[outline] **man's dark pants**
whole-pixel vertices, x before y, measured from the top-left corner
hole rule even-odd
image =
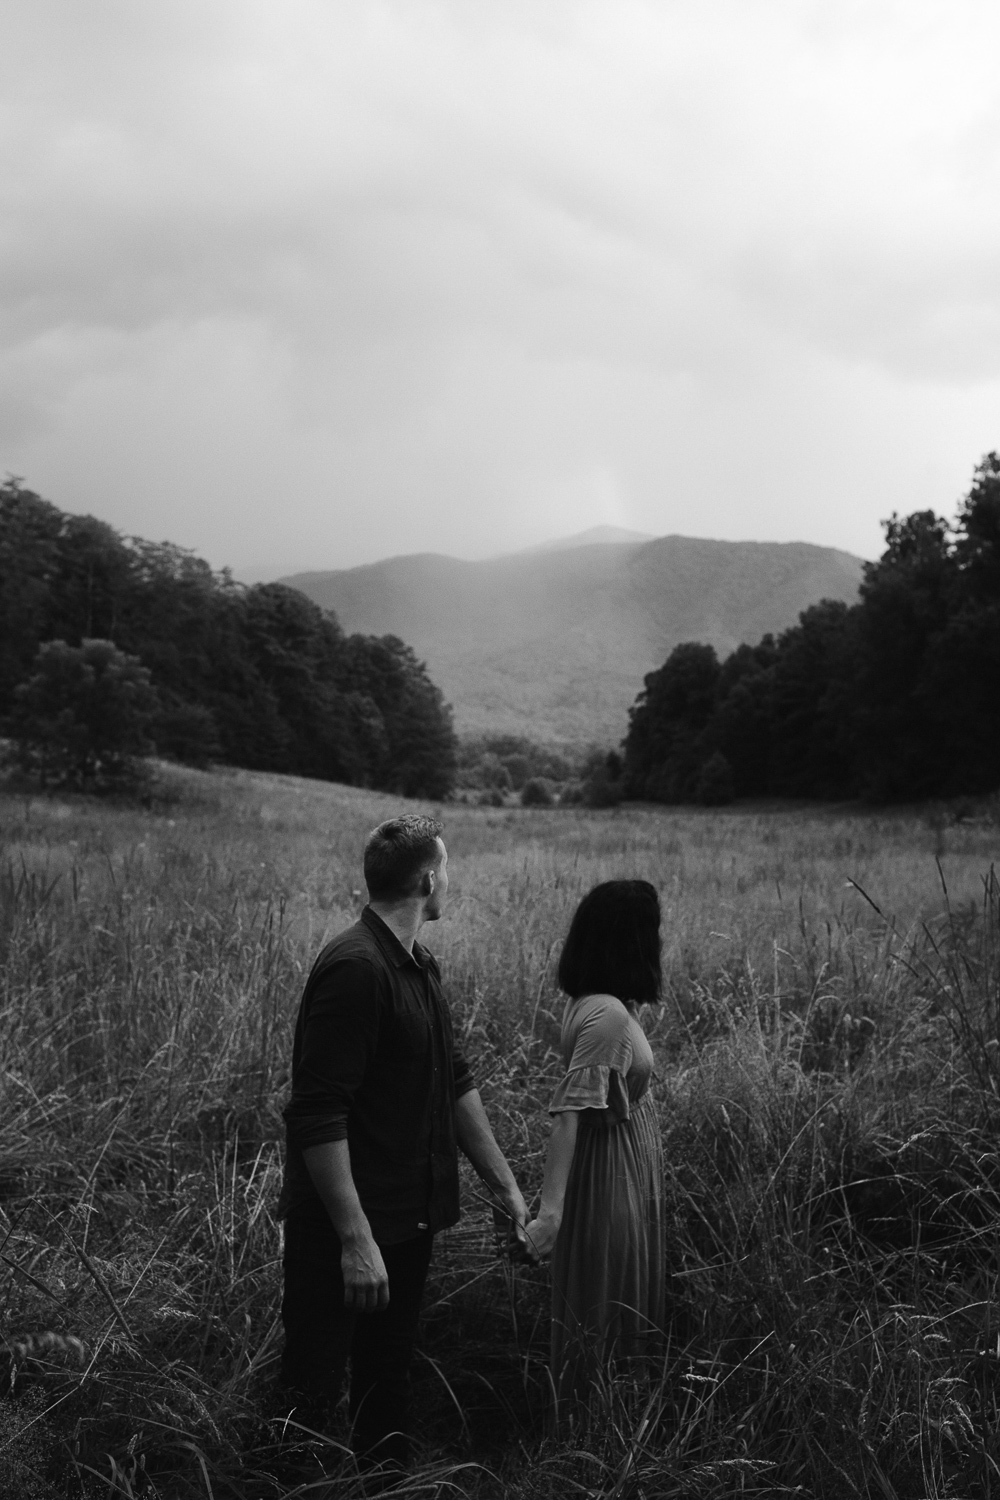
[[[433,1239],[429,1231],[395,1245],[380,1246],[389,1279],[389,1307],[379,1312],[358,1313],[345,1307],[341,1263],[341,1243],[320,1202],[312,1201],[292,1207],[285,1222],[283,1319],[286,1340],[281,1367],[282,1393],[295,1421],[321,1432],[342,1386],[348,1355],[351,1361],[349,1408],[356,1452],[364,1461],[405,1464],[408,1458],[409,1371]]]

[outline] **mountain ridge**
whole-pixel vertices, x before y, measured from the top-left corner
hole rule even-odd
[[[794,625],[801,610],[825,597],[855,601],[863,563],[849,553],[808,543],[726,542],[672,535],[645,541],[613,541],[537,549],[469,562],[438,553],[405,554],[349,569],[295,573],[280,580],[336,613],[345,631],[397,635],[413,647],[453,706],[459,732],[520,733],[539,740],[579,744],[620,740],[626,731],[628,710],[650,672],[683,640],[704,640],[724,656],[739,644]]]
[[[552,539],[502,555],[522,556],[527,554],[569,550],[578,546],[621,544],[642,544],[656,539],[654,535],[611,525],[598,525],[568,536]]]

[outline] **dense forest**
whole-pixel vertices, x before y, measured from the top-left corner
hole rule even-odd
[[[148,734],[159,753],[198,765],[216,759],[238,766],[304,775],[432,798],[446,797],[456,779],[457,747],[448,706],[411,649],[396,637],[346,636],[334,618],[293,589],[275,583],[245,587],[182,548],[124,536],[94,517],[66,514],[13,479],[0,486],[0,722],[9,722],[39,666],[54,659],[40,649],[57,640],[78,648],[85,640],[109,642],[145,667],[155,696]]]
[[[631,712],[624,752],[623,792],[630,797],[666,802],[724,803],[736,795],[895,801],[995,792],[1000,788],[1000,455],[991,451],[976,469],[972,486],[951,524],[928,510],[884,522],[886,547],[879,561],[866,564],[859,602],[853,606],[826,600],[804,611],[793,629],[740,647],[720,662],[711,646],[691,642],[676,646],[662,667],[649,675]]]
[[[182,548],[126,537],[93,517],[68,515],[11,479],[0,487],[0,726],[16,734],[19,714],[68,712],[72,675],[108,668],[108,642],[132,660],[118,686],[146,705],[135,735],[167,756],[199,765],[212,761],[323,778],[415,796],[446,797],[458,784],[502,803],[524,792],[609,806],[621,798],[713,804],[754,796],[894,801],[988,793],[1000,790],[1000,455],[989,453],[952,522],[926,510],[886,521],[884,555],[866,566],[857,604],[826,599],[802,612],[794,628],[739,647],[721,662],[710,645],[685,641],[650,675],[632,710],[622,757],[592,753],[582,770],[554,750],[499,735],[457,745],[448,706],[411,649],[395,636],[344,635],[334,615],[280,583],[245,587]]]

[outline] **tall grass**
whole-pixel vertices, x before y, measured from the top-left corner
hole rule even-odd
[[[478,1494],[927,1496],[1000,1495],[995,1408],[1000,1346],[995,1308],[1000,975],[994,821],[798,810],[703,812],[445,809],[454,878],[449,917],[425,935],[442,957],[455,1017],[500,1139],[528,1191],[540,1184],[547,1100],[558,1070],[557,946],[578,898],[597,880],[622,874],[650,877],[663,896],[667,1004],[646,1018],[658,1057],[670,1224],[672,1317],[666,1358],[648,1378],[610,1381],[594,1393],[591,1421],[555,1439],[547,1426],[547,1273],[497,1260],[488,1213],[467,1176],[464,1221],[437,1244],[414,1387],[422,1455],[409,1492]],[[3,1290],[0,1495],[278,1496],[354,1485],[334,1443],[292,1475],[277,1461],[268,1395],[277,1356],[280,1234],[274,1218],[292,1023],[304,973],[318,946],[360,910],[359,850],[368,827],[400,806],[389,797],[276,777],[166,772],[160,802],[144,810],[8,796],[0,801],[0,1286]]]

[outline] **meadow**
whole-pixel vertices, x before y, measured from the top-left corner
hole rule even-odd
[[[453,882],[446,919],[424,932],[442,962],[454,1016],[499,1138],[529,1197],[539,1186],[562,1003],[553,980],[560,941],[579,896],[604,877],[646,876],[660,889],[664,918],[665,1003],[644,1018],[657,1055],[671,1222],[671,1323],[665,1360],[650,1379],[595,1390],[589,1423],[553,1437],[546,1416],[547,1272],[500,1259],[475,1176],[464,1177],[464,1219],[437,1243],[414,1382],[420,1462],[398,1493],[520,1497],[872,1496],[881,1500],[1000,1495],[998,1271],[1000,976],[996,805],[884,812],[845,807],[443,809]],[[54,1496],[265,1497],[361,1493],[335,1441],[289,1474],[276,1451],[269,1398],[279,1345],[280,1233],[274,1218],[292,1027],[303,977],[318,947],[361,910],[360,849],[369,827],[408,804],[380,794],[288,777],[164,769],[148,807],[0,792],[0,1379],[0,1496]]]

